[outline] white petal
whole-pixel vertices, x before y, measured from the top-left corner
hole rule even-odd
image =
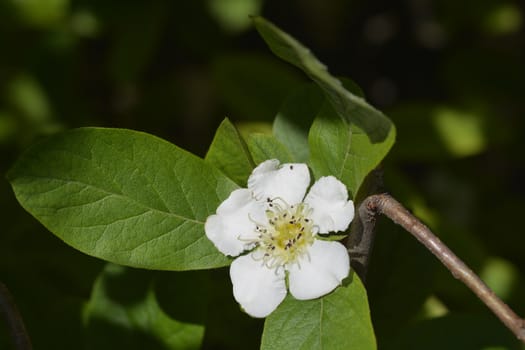
[[[331,175],[327,177],[322,177],[314,183],[306,197],[304,202],[308,204],[313,211],[310,217],[319,228],[319,233],[324,233],[341,231],[345,231],[348,227],[354,216],[354,206],[353,202],[348,200],[348,194],[345,185]]]
[[[239,257],[233,261],[230,267],[230,275],[233,285],[233,293],[236,301],[241,305],[245,312],[252,316],[261,318],[267,316],[276,309],[286,296],[285,274],[283,269],[279,269],[277,273],[275,269],[270,269],[263,265],[261,261],[255,261],[250,254]]]
[[[205,234],[224,255],[237,256],[246,249],[250,248],[250,244],[249,240],[257,237],[255,230],[256,222],[266,222],[265,209],[264,204],[256,201],[252,196],[251,191],[247,189],[239,189],[232,192],[228,198],[218,207],[216,215],[212,215],[207,218],[205,225]]]
[[[248,187],[254,194],[257,199],[263,201],[269,198],[273,199],[278,197],[284,200],[290,205],[297,204],[303,200],[306,190],[310,183],[310,177],[308,168],[306,164],[298,163],[287,163],[280,166],[278,160],[272,159],[264,162],[257,166],[253,171],[248,180]]]
[[[350,269],[349,260],[349,256],[346,248],[340,242],[316,240],[309,250],[309,256],[303,256],[299,261],[299,266],[294,264],[288,268],[289,276],[288,275],[290,292],[296,299],[303,300],[313,299],[327,294],[340,285],[342,280],[347,277]]]

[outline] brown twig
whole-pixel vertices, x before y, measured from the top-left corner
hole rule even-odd
[[[10,335],[16,350],[31,350],[32,348],[31,342],[20,314],[7,287],[0,281],[0,312],[4,317],[8,326]]]
[[[351,229],[351,235],[349,235],[345,243],[349,251],[351,267],[358,275],[363,282],[366,283],[366,277],[368,270],[369,261],[375,238],[375,223],[376,217],[374,213],[370,213],[366,206],[362,205],[364,199],[373,194],[381,193],[383,186],[383,172],[381,166],[371,172],[366,178],[354,200],[361,203],[357,208]]]
[[[367,208],[363,201],[357,208],[352,225],[351,234],[346,244],[349,250],[351,267],[357,274],[365,284],[370,258],[370,256],[375,238],[375,227],[376,215]]]
[[[496,295],[477,275],[424,225],[397,201],[388,194],[369,195],[363,202],[361,206],[369,213],[369,217],[361,217],[361,220],[375,220],[375,214],[383,214],[401,226],[409,232],[428,249],[447,267],[454,277],[462,282],[472,290],[487,306],[521,341],[525,343],[525,320],[521,318],[500,299]]]

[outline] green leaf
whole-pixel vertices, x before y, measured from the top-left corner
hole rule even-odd
[[[366,134],[356,126],[338,117],[336,112],[329,105],[325,104],[314,121],[310,130],[309,138],[310,148],[310,165],[317,179],[322,176],[334,175],[347,186],[350,195],[353,199],[365,178],[373,169],[379,165],[385,154],[385,148],[371,143]]]
[[[340,81],[331,75],[323,64],[305,47],[292,37],[261,17],[253,17],[255,26],[269,47],[277,56],[301,69],[322,88],[336,111],[340,116],[358,127],[369,137],[372,144],[381,144],[385,155],[390,148],[395,138],[395,129],[390,120],[379,111],[370,105],[362,98],[347,90]]]
[[[262,162],[269,159],[278,159],[281,163],[292,162],[292,156],[283,144],[278,141],[275,137],[271,135],[261,134],[251,134],[248,138],[248,147],[251,153],[256,164],[260,164]]]
[[[210,268],[228,265],[229,260],[218,251],[204,235],[204,223],[208,215],[214,213],[218,205],[237,186],[219,171],[195,156],[163,140],[148,134],[127,130],[92,128],[82,128],[59,134],[31,147],[18,161],[8,175],[18,201],[48,229],[67,243],[84,253],[123,265],[164,270],[182,270]]]
[[[321,298],[307,301],[300,301],[288,296],[280,306],[266,319],[261,346],[262,350],[279,349],[356,349],[364,350],[375,349],[376,344],[368,307],[366,292],[357,275],[352,274],[351,281],[338,288],[333,292]]]
[[[305,162],[309,159],[308,131],[324,100],[322,93],[317,86],[310,83],[292,94],[285,100],[274,121],[273,126],[273,131],[275,138],[283,144],[289,151],[295,162]]]
[[[112,264],[108,264],[95,283],[91,297],[84,310],[84,317],[88,334],[87,341],[87,349],[114,349],[118,348],[133,349],[199,349],[204,335],[204,325],[182,322],[167,315],[160,307],[153,289],[152,271],[135,270]],[[171,298],[177,298],[176,294]]]
[[[206,161],[220,170],[242,187],[246,185],[247,179],[254,167],[254,162],[249,152],[247,145],[234,125],[226,118],[220,125],[216,132],[215,136],[205,158]]]
[[[325,99],[322,90],[316,85],[309,82],[286,98],[274,120],[273,127],[273,133],[278,141],[280,141],[289,151],[293,157],[295,162],[307,162],[309,158],[309,154],[308,135],[311,124],[321,108]],[[350,91],[359,96],[363,96],[363,93],[359,86],[347,78],[342,78],[343,85]]]

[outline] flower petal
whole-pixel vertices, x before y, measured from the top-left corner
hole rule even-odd
[[[253,191],[255,197],[259,200],[263,201],[269,198],[273,199],[279,197],[291,205],[297,204],[303,200],[306,190],[310,183],[310,177],[308,168],[306,164],[298,163],[287,163],[279,166],[279,160],[274,159],[265,161],[257,166],[253,171],[248,180],[248,188]]]
[[[319,233],[324,233],[341,231],[345,231],[348,227],[354,216],[354,206],[353,202],[348,200],[348,194],[345,185],[331,175],[327,177],[322,177],[314,183],[304,201],[313,211],[310,216],[313,221],[319,228]]]
[[[208,217],[205,224],[205,234],[224,255],[236,256],[253,245],[250,241],[258,236],[255,232],[256,222],[266,223],[265,209],[264,204],[256,201],[253,197],[250,190],[246,189],[239,189],[232,192],[228,198],[220,204],[216,214]]]
[[[230,267],[230,275],[233,285],[233,293],[236,301],[241,305],[245,312],[252,316],[261,318],[267,316],[276,309],[286,296],[285,274],[283,269],[276,270],[267,268],[261,261],[256,261],[250,254],[239,257],[233,261]]]
[[[289,274],[288,278],[290,292],[296,299],[303,300],[313,299],[327,294],[340,285],[342,280],[347,277],[350,269],[348,252],[344,246],[338,242],[316,240],[308,251],[309,257],[306,255],[299,260],[299,264],[294,264],[288,268]]]

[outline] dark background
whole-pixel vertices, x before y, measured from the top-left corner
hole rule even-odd
[[[384,165],[385,188],[418,215],[504,299],[520,314],[525,315],[525,232],[522,221],[525,210],[524,160],[525,72],[524,2],[505,0],[309,1],[219,0],[199,1],[5,0],[0,3],[0,170],[3,175],[21,152],[40,136],[83,125],[126,128],[151,132],[203,157],[219,123],[226,115],[244,131],[267,130],[283,99],[306,79],[299,71],[273,57],[249,22],[248,14],[261,14],[307,45],[334,75],[350,77],[363,88],[369,102],[385,112],[397,125],[398,139]],[[464,286],[452,278],[444,268],[409,235],[383,220],[380,225],[368,283],[372,315],[380,348],[411,349],[480,349],[495,346],[510,350],[520,348],[509,333]],[[85,329],[81,311],[104,264],[73,250],[49,233],[19,207],[5,179],[0,182],[0,279],[10,288],[22,312],[36,349],[103,348],[92,339],[107,339],[108,349],[125,342],[129,348],[142,343],[129,340],[143,335]],[[230,328],[218,321],[208,321],[204,348],[256,348],[262,323],[240,314],[232,302]],[[228,286],[225,270],[206,276]],[[0,327],[0,348],[7,345],[5,327]],[[247,328],[238,336],[235,321]],[[228,290],[223,300],[232,300]]]

